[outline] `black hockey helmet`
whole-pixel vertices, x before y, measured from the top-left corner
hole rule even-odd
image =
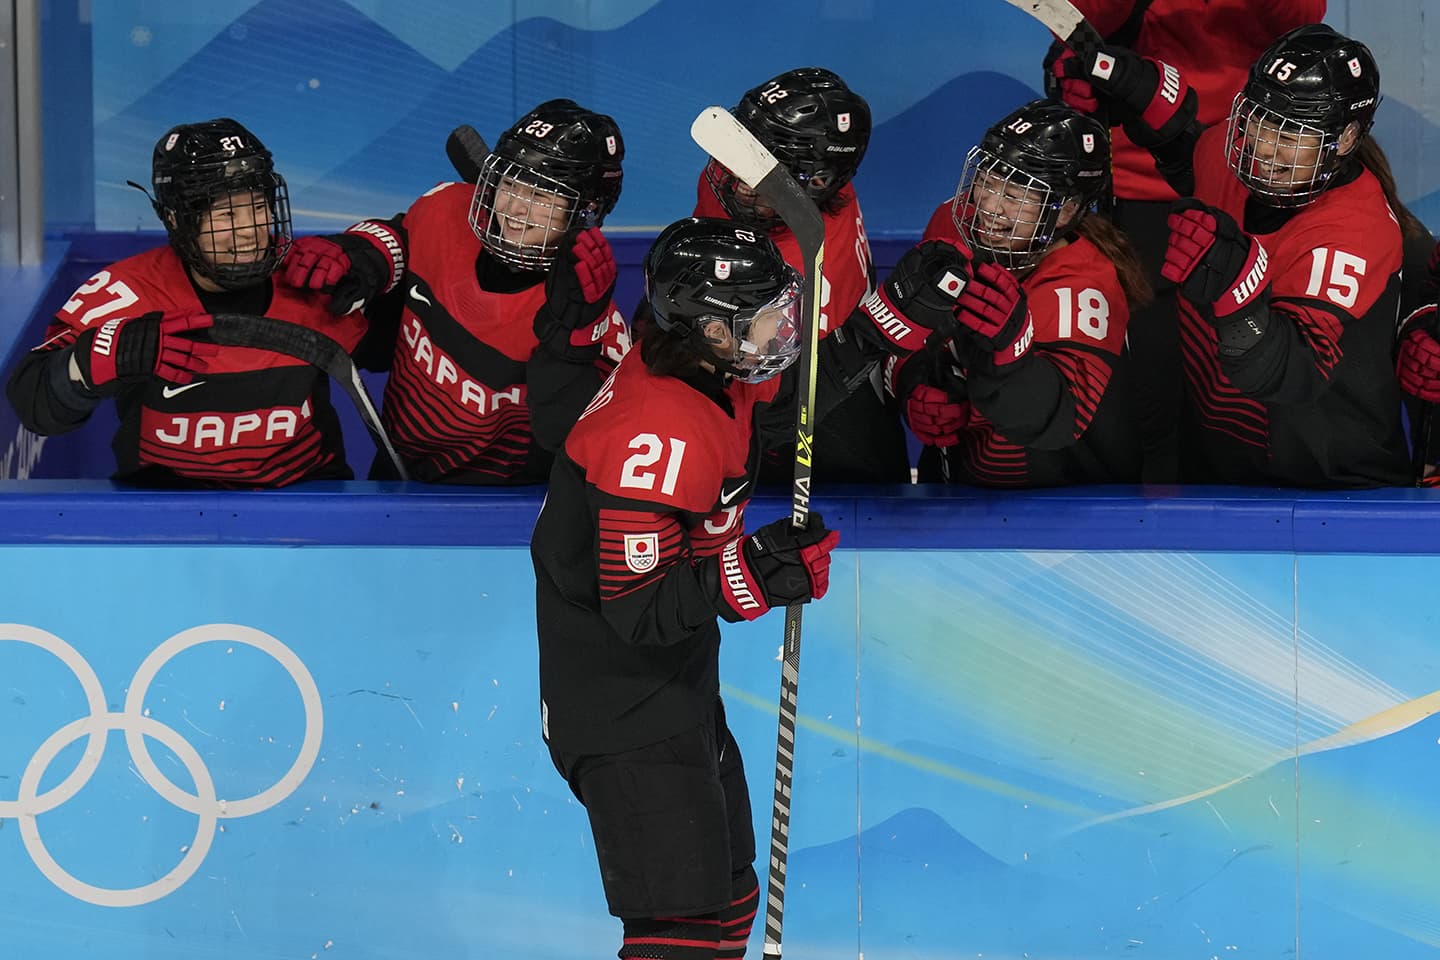
[[[1010,269],[1028,269],[1053,242],[1072,230],[1110,189],[1110,147],[1107,129],[1094,118],[1058,101],[1040,98],[1022,106],[988,129],[980,143],[969,151],[952,206],[956,226],[977,257],[993,260]]]
[[[850,89],[837,74],[817,66],[789,70],[746,92],[731,113],[782,163],[817,205],[824,205],[855,175],[868,147],[872,126],[870,109],[864,98]],[[757,215],[752,193],[736,191],[737,179],[713,160],[707,168],[707,179],[726,212],[740,222],[768,228],[779,224],[778,217]]]
[[[283,259],[292,241],[291,213],[285,181],[275,170],[271,153],[253,133],[232,118],[218,119],[174,126],[155,145],[152,161],[153,207],[166,228],[171,244],[190,270],[227,290],[248,287],[268,277]]]
[[[774,242],[764,234],[721,218],[689,218],[670,225],[659,235],[646,256],[643,268],[647,301],[658,329],[680,339],[703,359],[747,382],[760,382],[778,374],[799,356],[802,321],[800,313],[801,277],[786,263]]]
[[[1274,42],[1251,67],[1246,85],[1233,101],[1227,134],[1227,163],[1251,192],[1272,206],[1295,207],[1310,203],[1326,186],[1341,164],[1340,141],[1353,123],[1355,143],[1368,133],[1381,98],[1379,70],[1371,52],[1362,42],[1344,36],[1325,24],[1308,24],[1290,30]]]
[[[560,239],[567,233],[600,225],[619,199],[623,178],[624,143],[617,124],[610,116],[589,111],[568,99],[553,99],[537,106],[504,132],[483,164],[472,203],[471,224],[487,251],[501,261],[524,270],[544,270],[552,263]],[[518,201],[508,214],[502,194],[501,217],[494,216],[495,199],[503,184],[504,194]]]

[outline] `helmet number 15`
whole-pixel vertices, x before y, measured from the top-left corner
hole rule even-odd
[[[1266,70],[1267,74],[1273,76],[1278,80],[1282,82],[1287,81],[1298,67],[1292,62],[1287,61],[1283,58],[1277,58]]]

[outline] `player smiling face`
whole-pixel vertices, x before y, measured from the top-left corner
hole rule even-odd
[[[503,177],[497,189],[492,209],[493,227],[504,241],[520,247],[546,249],[555,246],[569,225],[572,204],[570,199],[555,191],[545,189],[515,177]]]

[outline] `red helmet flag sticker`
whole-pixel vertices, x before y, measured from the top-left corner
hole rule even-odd
[[[644,534],[624,534],[625,559],[627,567],[634,573],[647,573],[656,567],[659,553],[658,534],[654,533]]]
[[[716,260],[714,267],[715,279],[724,280],[730,277],[732,262],[727,260]]]
[[[1093,152],[1095,145],[1095,139],[1093,134],[1086,133],[1082,135],[1082,145],[1084,150],[1087,154]]]
[[[848,112],[844,112],[837,115],[837,127],[840,133],[847,132],[851,127],[851,114]]]
[[[1353,76],[1357,78],[1361,76],[1362,72],[1361,64],[1358,58],[1353,58],[1348,61],[1348,66]]]
[[[612,135],[608,135],[605,139],[606,146],[609,154],[613,156],[617,151],[617,145],[615,137]]]

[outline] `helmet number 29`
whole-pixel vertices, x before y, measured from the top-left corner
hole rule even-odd
[[[1109,304],[1103,293],[1094,288],[1085,288],[1076,295],[1071,287],[1060,287],[1055,290],[1059,303],[1057,336],[1061,339],[1073,339],[1077,328],[1079,332],[1097,341],[1104,341],[1108,333],[1109,313]]]
[[[658,471],[649,469],[664,459],[664,470],[659,491],[667,496],[674,494],[687,442],[674,438],[668,438],[669,453],[665,452],[666,443],[654,433],[642,433],[634,437],[627,445],[627,449],[639,451],[625,460],[619,485],[623,488],[654,490]]]

